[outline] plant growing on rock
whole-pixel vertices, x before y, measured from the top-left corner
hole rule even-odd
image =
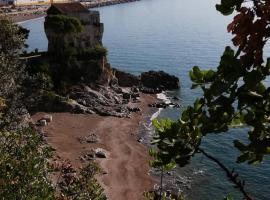
[[[82,32],[83,28],[83,27],[80,21],[76,18],[63,15],[49,15],[45,18],[45,22],[44,24],[45,28],[50,28],[54,30],[54,32],[62,34],[67,34],[78,33]]]

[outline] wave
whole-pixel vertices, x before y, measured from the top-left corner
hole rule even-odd
[[[159,93],[155,96],[157,96],[157,99],[159,99],[166,103],[166,104],[170,104],[171,102],[169,98],[167,97],[165,92],[160,92],[162,93]],[[164,108],[158,108],[157,112],[156,112],[151,116],[150,121],[151,121],[149,125],[149,128],[152,124],[152,120],[156,119],[160,114],[163,109]]]

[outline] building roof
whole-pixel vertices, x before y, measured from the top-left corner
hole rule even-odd
[[[49,9],[48,9],[47,13],[50,14],[56,14],[56,9],[59,13],[60,14],[77,13],[84,12],[89,12],[89,10],[84,6],[81,3],[77,2],[72,2],[70,3],[53,3]]]

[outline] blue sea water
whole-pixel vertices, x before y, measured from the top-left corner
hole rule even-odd
[[[164,70],[179,77],[181,82],[181,89],[171,92],[168,95],[180,97],[180,102],[184,107],[192,103],[196,96],[200,95],[200,90],[190,90],[191,84],[188,75],[189,70],[196,65],[200,66],[206,69],[215,68],[226,45],[231,45],[231,35],[227,33],[226,28],[227,24],[231,21],[231,18],[223,16],[215,10],[215,5],[218,1],[214,0],[143,0],[138,2],[111,6],[97,9],[101,14],[101,20],[104,24],[105,28],[103,43],[109,50],[109,61],[113,66],[126,71],[137,74],[144,71],[151,70]],[[270,159],[268,158],[262,163],[258,165],[234,164],[239,153],[232,145],[233,139],[240,139],[246,141],[247,128],[231,129],[228,134],[210,135],[203,141],[203,148],[208,152],[218,157],[231,168],[235,168],[235,171],[239,172],[241,178],[246,181],[246,188],[250,194],[259,200],[266,200],[270,199]],[[177,173],[192,177],[190,180],[191,189],[186,189],[187,199],[194,200],[212,200],[222,199],[227,194],[231,194],[236,199],[242,199],[242,195],[233,186],[228,180],[224,172],[214,163],[201,155],[196,155],[192,160],[191,164],[184,168],[179,169]],[[28,42],[30,51],[36,48],[43,51],[47,49],[47,40],[43,28],[43,19],[32,20],[21,24],[31,30],[30,36]],[[176,120],[182,110],[165,109],[161,113],[160,117],[168,117]],[[270,52],[267,49],[268,57]]]

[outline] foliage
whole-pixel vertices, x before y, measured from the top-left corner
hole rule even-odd
[[[78,33],[82,32],[83,28],[83,27],[80,21],[76,18],[63,15],[48,15],[45,19],[45,24],[44,22],[45,28],[49,28],[56,32],[57,33],[67,34]]]
[[[0,50],[1,54],[3,54],[11,56],[17,55],[19,51],[20,51],[24,44],[25,35],[26,33],[17,25],[12,23],[11,19],[8,19],[10,18],[4,16],[0,16],[0,25],[1,23],[0,30]]]
[[[80,56],[79,54],[79,58],[84,60],[89,59],[100,59],[106,56],[108,52],[106,48],[100,45],[97,45],[92,48],[84,50],[81,54]]]
[[[161,197],[159,194],[158,196],[156,192],[147,192],[145,193],[144,194],[144,198],[147,200],[184,200],[184,197],[182,196],[181,195],[176,197],[170,194],[162,193]]]
[[[18,94],[29,95],[36,95],[32,92],[39,88],[48,98],[55,99],[62,97],[50,91],[51,87],[51,71],[48,63],[44,62],[37,62],[25,68],[20,59],[20,55],[24,46],[24,41],[29,32],[12,23],[10,19],[0,16],[0,110],[0,199],[58,199],[55,195],[55,189],[48,179],[48,174],[51,170],[48,163],[52,153],[51,149],[45,144],[41,135],[31,128],[21,128],[19,119],[21,114],[29,114],[24,108],[23,101]],[[76,192],[76,196],[72,199],[94,199],[99,200],[104,199],[103,190],[93,177],[97,170],[93,163],[82,170],[79,177],[75,177],[77,181],[73,182],[66,190]],[[17,110],[24,110],[24,113],[18,113]]]
[[[234,198],[230,195],[229,195],[225,197],[224,200],[233,200]]]
[[[83,200],[89,200],[87,199],[96,200],[105,200],[107,199],[103,192],[103,188],[99,185],[97,181],[94,177],[96,174],[100,172],[100,168],[99,167],[96,163],[92,162],[89,162],[80,172],[80,176],[69,179],[72,181],[67,181],[67,187],[63,187],[62,193],[70,199]]]
[[[30,60],[27,65],[26,68],[27,73],[31,76],[36,75],[40,73],[44,73],[45,74],[50,75],[49,63],[45,60],[41,59],[38,59],[34,60]]]
[[[236,162],[248,162],[249,164],[261,162],[265,155],[270,154],[270,129],[269,125],[270,113],[270,88],[265,83],[266,78],[270,75],[270,57],[265,63],[263,59],[263,49],[269,37],[270,9],[270,2],[263,0],[251,0],[252,4],[248,4],[242,0],[221,0],[221,3],[216,6],[217,10],[226,15],[236,12],[232,23],[228,24],[228,31],[234,35],[232,42],[237,48],[236,52],[230,47],[226,47],[219,64],[216,70],[202,70],[196,66],[190,71],[190,77],[193,83],[192,89],[198,87],[202,90],[203,95],[195,101],[193,105],[187,107],[178,120],[174,122],[167,120],[153,123],[156,128],[156,135],[153,141],[157,146],[159,150],[154,153],[156,160],[153,162],[160,166],[170,165],[175,166],[176,163],[182,166],[187,164],[192,156],[199,151],[199,147],[203,138],[208,134],[213,133],[223,133],[228,131],[231,125],[244,124],[249,128],[248,134],[249,142],[245,144],[238,140],[234,140],[234,145],[241,153]]]
[[[27,30],[22,29],[17,25],[13,23],[10,19],[4,16],[0,16],[0,71],[0,96],[5,102],[5,107],[1,109],[0,128],[6,128],[11,125],[11,119],[13,122],[18,120],[18,115],[22,114],[23,111],[21,103],[22,103],[21,98],[22,94],[19,90],[22,82],[25,78],[24,66],[19,59],[19,55],[21,50],[24,46],[24,41],[27,36]]]
[[[42,136],[34,130],[29,128],[23,130],[15,132],[0,132],[0,193],[1,199],[55,199],[53,189],[51,185],[45,177],[48,172],[48,162],[47,158],[51,156],[51,151],[49,147],[44,146],[42,140]]]
[[[13,93],[16,88],[16,85],[20,84],[21,77],[23,73],[24,68],[19,61],[19,53],[24,44],[25,35],[21,31],[20,27],[17,25],[12,23],[10,19],[0,15],[0,22],[1,26],[0,27],[0,83],[1,87],[0,91],[0,95],[4,98],[10,94]]]

